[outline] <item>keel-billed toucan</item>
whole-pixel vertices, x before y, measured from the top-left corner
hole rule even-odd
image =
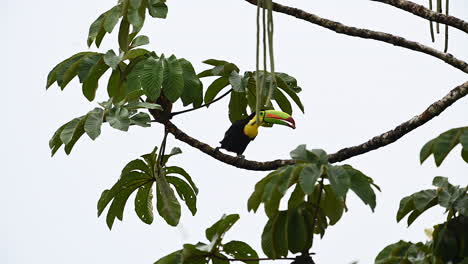
[[[216,149],[222,148],[229,151],[236,153],[238,156],[243,157],[242,154],[245,150],[248,144],[253,140],[254,140],[258,133],[258,129],[263,123],[276,124],[288,126],[295,129],[295,122],[293,118],[288,114],[280,111],[272,110],[264,110],[259,112],[259,124],[257,121],[257,117],[255,113],[253,113],[245,119],[239,120],[232,124],[230,128],[226,132],[224,137],[221,142],[220,140],[221,146]]]

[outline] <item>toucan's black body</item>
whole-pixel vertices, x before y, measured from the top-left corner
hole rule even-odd
[[[222,148],[240,155],[244,152],[248,144],[254,139],[247,136],[244,132],[244,128],[248,123],[255,115],[255,112],[248,117],[244,119],[234,122],[231,126],[226,132],[224,137],[222,141],[220,141]]]

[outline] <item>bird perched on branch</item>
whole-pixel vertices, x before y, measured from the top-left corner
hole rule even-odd
[[[245,150],[248,144],[253,140],[254,140],[258,133],[258,128],[263,124],[276,124],[288,126],[295,129],[295,120],[288,114],[280,111],[272,110],[264,110],[259,112],[258,121],[255,113],[253,113],[245,119],[235,121],[226,132],[222,142],[220,140],[221,146],[216,148],[216,150],[223,149],[236,153],[238,157],[245,158],[242,154]]]

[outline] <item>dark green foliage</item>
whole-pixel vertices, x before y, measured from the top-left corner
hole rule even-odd
[[[420,155],[420,160],[422,164],[431,154],[434,156],[434,160],[437,166],[440,166],[443,161],[449,153],[456,145],[461,144],[462,148],[461,155],[464,160],[468,163],[468,127],[463,127],[459,128],[455,128],[447,131],[439,135],[439,136],[425,144],[421,150]]]
[[[104,190],[98,202],[98,216],[100,216],[106,207],[110,204],[107,214],[107,225],[111,229],[116,218],[122,221],[124,209],[129,196],[138,189],[135,199],[135,210],[137,215],[144,223],[151,224],[154,218],[153,205],[154,190],[156,191],[156,207],[159,214],[169,225],[176,226],[179,221],[181,213],[180,205],[174,193],[174,189],[179,195],[180,199],[184,201],[193,215],[196,213],[196,197],[198,190],[195,186],[190,176],[182,169],[176,170],[167,168],[175,168],[173,167],[158,166],[158,156],[156,153],[157,147],[151,153],[143,155],[141,159],[136,159],[129,162],[123,169],[119,179],[111,189]],[[163,157],[165,163],[172,156],[182,152],[176,147],[171,153]],[[186,179],[189,183],[179,177],[181,176]],[[153,190],[153,185],[157,186]]]
[[[221,60],[211,59],[203,62],[214,67],[198,74],[199,78],[215,76],[219,76],[208,88],[204,96],[205,103],[211,102],[224,88],[229,86],[232,88],[231,97],[229,105],[229,118],[232,123],[248,116],[247,111],[248,106],[251,112],[255,112],[256,92],[256,76],[255,72],[245,72],[244,75],[240,75],[240,70],[235,64]],[[275,73],[277,88],[276,86],[272,100],[276,102],[281,110],[292,115],[292,107],[290,102],[284,93],[288,95],[304,113],[304,108],[301,101],[297,95],[302,90],[297,85],[296,79],[284,73]],[[272,79],[271,75],[260,72],[259,74],[260,78],[266,78],[267,88]],[[264,91],[263,99],[267,98],[267,91]],[[275,109],[271,104],[268,108]]]
[[[232,256],[237,259],[243,259],[243,262],[258,264],[258,255],[255,250],[245,242],[234,240],[224,244],[222,243],[222,239],[227,231],[239,220],[239,215],[235,214],[225,215],[218,221],[206,230],[206,236],[209,241],[209,243],[198,242],[197,244],[184,244],[182,249],[174,252],[156,261],[155,264],[206,264],[210,262],[214,264],[229,264],[230,261],[226,255]]]
[[[431,242],[425,243],[413,243],[404,241],[400,241],[384,248],[378,255],[375,260],[375,264],[398,264],[402,263],[407,264],[445,264],[432,255]]]
[[[445,223],[434,226],[433,239],[433,254],[439,258],[445,263],[451,262],[455,264],[460,263],[465,260],[466,262],[468,259],[468,217],[463,215],[459,216],[451,219]],[[464,209],[468,209],[466,205]]]
[[[443,177],[435,177],[432,184],[437,188],[417,192],[409,196],[405,197],[401,200],[398,212],[396,218],[399,223],[405,216],[409,214],[408,220],[407,221],[409,227],[420,215],[430,208],[436,205],[439,205],[443,207],[448,211],[458,212],[460,215],[468,216],[468,201],[467,188],[462,188],[459,186],[455,186],[449,183],[447,178]]]
[[[310,248],[313,234],[319,234],[323,236],[327,227],[336,224],[341,218],[345,209],[345,201],[348,190],[353,190],[373,211],[376,205],[376,198],[372,186],[379,189],[368,176],[348,165],[336,166],[328,163],[326,152],[319,149],[307,150],[305,145],[301,145],[291,152],[291,157],[299,162],[294,165],[285,166],[269,174],[255,185],[255,189],[248,202],[248,210],[256,211],[262,202],[264,205],[265,211],[269,219],[263,231],[262,238],[262,247],[265,254],[272,258],[276,258],[287,255],[288,250],[294,254]],[[292,185],[296,185],[288,201],[288,210],[279,210],[280,201]],[[315,217],[316,219],[315,229],[311,230]],[[316,204],[320,198],[320,203]]]

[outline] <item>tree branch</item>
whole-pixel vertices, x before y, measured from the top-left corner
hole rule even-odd
[[[456,58],[452,55],[448,53],[444,53],[433,48],[429,47],[417,42],[408,40],[402,37],[387,33],[347,26],[335,21],[329,20],[304,11],[300,9],[286,6],[275,3],[273,3],[273,10],[277,12],[289,15],[309,22],[331,30],[337,33],[357,37],[368,39],[372,39],[388,43],[397,46],[424,53],[430,55],[439,59],[468,74],[468,64],[464,61]],[[257,0],[244,0],[254,5],[257,5]]]
[[[421,126],[441,113],[456,101],[468,94],[468,81],[463,84],[456,87],[441,99],[430,105],[425,111],[420,114],[401,124],[395,128],[371,139],[366,142],[356,146],[345,148],[333,154],[329,155],[329,159],[330,163],[339,162],[371,151],[390,144],[396,141],[413,130]],[[168,132],[174,135],[176,139],[180,140],[216,159],[227,164],[244,169],[258,171],[270,171],[286,165],[291,165],[296,162],[293,160],[276,160],[263,162],[247,160],[240,158],[224,154],[216,150],[209,145],[187,135],[168,120],[164,122]]]
[[[411,13],[417,16],[433,21],[448,25],[458,29],[468,34],[468,22],[456,17],[448,15],[445,15],[441,13],[435,12],[423,6],[410,1],[402,0],[372,0],[372,1],[384,3],[393,6]]]

